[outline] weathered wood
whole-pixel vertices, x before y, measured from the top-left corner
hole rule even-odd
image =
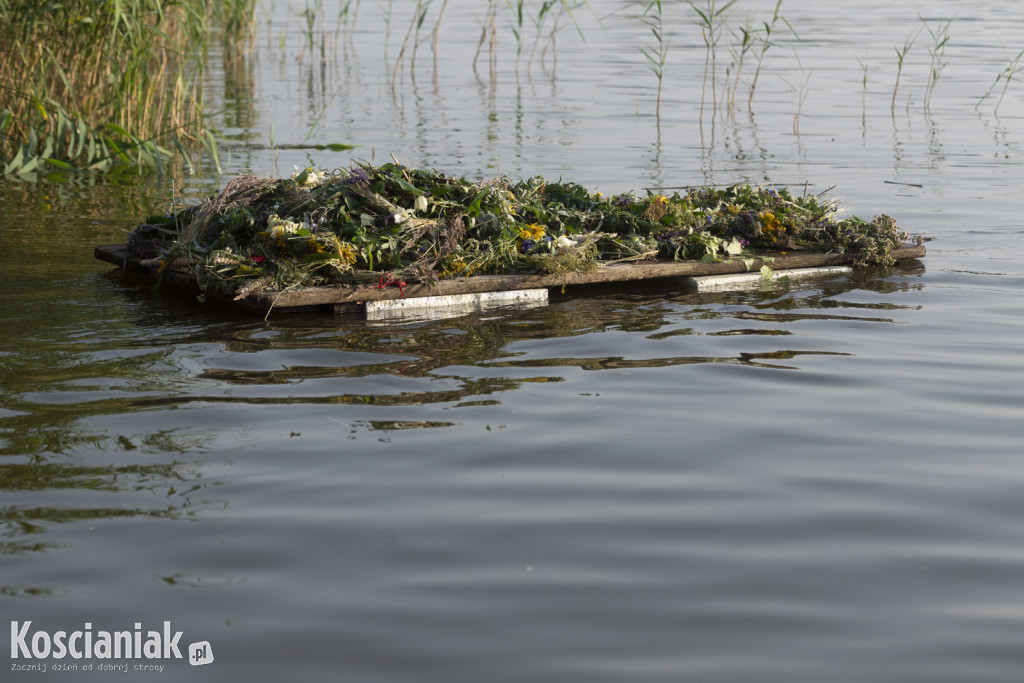
[[[562,275],[485,275],[443,280],[432,283],[411,283],[401,288],[393,285],[381,288],[376,285],[339,285],[327,287],[312,287],[280,292],[257,289],[235,302],[239,305],[262,310],[299,307],[335,305],[407,297],[433,296],[558,287],[569,285],[634,281],[757,271],[765,264],[777,270],[847,264],[853,260],[849,254],[826,254],[811,252],[780,252],[766,254],[745,261],[741,259],[711,263],[699,261],[646,261],[607,265],[589,273],[570,273]],[[103,245],[95,247],[95,257],[125,269],[147,274],[155,280],[158,274],[156,265],[145,265],[128,257],[126,245]],[[164,283],[198,290],[195,276],[171,266],[163,273]],[[927,253],[924,245],[909,245],[895,251],[892,256],[898,260],[921,258]]]

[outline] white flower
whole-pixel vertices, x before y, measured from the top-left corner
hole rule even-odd
[[[410,209],[401,209],[392,216],[394,224],[401,223],[413,217],[414,215],[414,210]]]
[[[578,245],[578,241],[570,239],[563,235],[558,237],[556,244],[559,248],[565,248],[574,247]]]
[[[268,217],[267,224],[268,232],[270,236],[278,239],[291,234],[295,234],[300,228],[304,227],[303,224],[288,220],[282,219],[276,214],[272,214]]]
[[[414,209],[417,211],[422,212],[426,210],[428,206],[428,201],[425,195],[419,195],[415,200],[414,205]]]
[[[295,171],[291,177],[299,182],[300,186],[310,187],[314,187],[321,183],[327,176],[327,171],[322,171],[318,172],[309,167],[304,169],[294,166]]]
[[[743,246],[738,238],[734,237],[731,241],[722,247],[727,255],[733,256],[742,254],[743,250]]]

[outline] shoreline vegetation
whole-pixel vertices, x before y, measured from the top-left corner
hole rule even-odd
[[[746,186],[689,188],[668,196],[658,194],[605,196],[574,183],[537,177],[516,181],[503,177],[480,182],[405,166],[395,162],[376,166],[366,163],[331,172],[299,168],[291,178],[267,179],[244,175],[230,181],[218,196],[175,213],[151,217],[127,236],[128,256],[163,273],[170,269],[194,274],[202,291],[239,299],[256,290],[282,291],[316,285],[426,282],[477,275],[525,273],[552,275],[590,272],[607,264],[657,259],[706,261],[749,260],[756,254],[791,250],[851,254],[854,265],[891,265],[893,252],[911,238],[886,214],[867,221],[857,217],[837,218],[838,202],[815,194],[794,195],[786,188]]]
[[[162,168],[178,155],[188,164],[193,150],[205,148],[217,162],[215,137],[206,120],[203,80],[212,42],[219,29],[225,51],[244,51],[252,42],[254,0],[177,0],[68,0],[58,3],[43,3],[32,0],[0,0],[0,32],[8,43],[0,54],[0,165],[6,177],[30,180],[44,172],[89,170],[111,173]]]

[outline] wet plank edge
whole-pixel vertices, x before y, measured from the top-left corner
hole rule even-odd
[[[373,285],[340,285],[329,287],[313,287],[280,292],[264,290],[255,291],[233,303],[249,308],[259,309],[319,306],[401,298],[403,290],[406,298],[411,297],[477,293],[555,287],[570,285],[617,282],[736,273],[759,270],[767,262],[774,270],[848,264],[852,258],[845,254],[825,254],[810,252],[765,253],[754,259],[749,268],[742,259],[712,263],[696,261],[651,261],[607,265],[589,273],[572,273],[561,275],[486,275],[440,281],[433,283],[412,283],[401,289],[393,285],[383,288]],[[98,245],[94,251],[95,258],[129,270],[147,275],[155,281],[158,269],[128,258],[126,244]],[[171,268],[164,273],[164,283],[192,290],[198,289],[195,275]],[[895,251],[893,256],[898,260],[923,258],[927,251],[923,245],[910,245]]]

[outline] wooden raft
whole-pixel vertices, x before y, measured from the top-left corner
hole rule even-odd
[[[749,258],[711,263],[699,261],[674,261],[661,260],[611,264],[588,273],[569,273],[561,275],[518,274],[508,275],[484,275],[443,280],[432,283],[411,283],[400,288],[394,284],[383,287],[373,284],[322,286],[283,291],[256,290],[236,300],[224,299],[242,307],[261,310],[357,305],[380,300],[509,291],[591,284],[712,275],[756,271],[768,264],[775,271],[847,264],[853,259],[849,255],[807,252],[777,252]],[[158,267],[143,264],[127,256],[127,244],[96,246],[94,253],[96,258],[117,266],[124,270],[140,273],[156,282]],[[163,275],[163,283],[192,290],[199,290],[195,274],[170,267]],[[923,245],[907,245],[893,252],[893,257],[898,260],[923,258],[927,252]]]

